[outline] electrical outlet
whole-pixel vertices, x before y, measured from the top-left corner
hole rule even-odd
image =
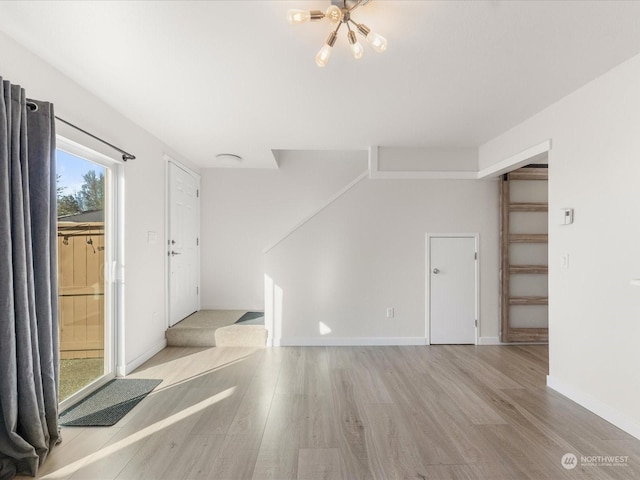
[[[387,307],[386,314],[387,318],[394,318],[395,312],[393,307],[389,307],[388,309]]]

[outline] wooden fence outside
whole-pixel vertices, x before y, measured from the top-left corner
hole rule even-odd
[[[58,222],[58,268],[60,335],[60,354],[62,359],[85,358],[102,358],[104,354],[104,222],[77,223],[73,222]]]

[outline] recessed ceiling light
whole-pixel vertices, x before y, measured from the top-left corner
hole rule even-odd
[[[216,159],[221,161],[222,163],[227,164],[233,164],[238,163],[242,161],[242,157],[236,154],[228,153],[222,153],[216,155]]]

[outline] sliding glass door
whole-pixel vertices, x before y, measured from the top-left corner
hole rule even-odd
[[[115,369],[115,291],[111,272],[117,259],[116,231],[116,188],[117,164],[97,153],[73,143],[59,138],[57,154],[58,251],[59,314],[60,336],[60,386],[59,401],[63,407],[74,403],[113,377]]]

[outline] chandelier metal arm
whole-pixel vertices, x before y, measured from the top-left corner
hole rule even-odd
[[[343,23],[344,22],[339,22],[335,30],[334,29],[334,34],[337,35],[337,34]]]
[[[354,11],[355,9],[364,4],[360,1],[356,2],[353,6],[349,8],[347,5],[347,0],[345,0],[345,8],[350,12]]]
[[[339,6],[341,2],[343,4],[343,8],[349,11],[352,11],[361,6],[363,6],[367,4],[371,0],[332,0],[332,4]],[[349,6],[350,2],[353,5]]]
[[[358,31],[365,37],[369,34],[370,30],[366,25],[357,23],[351,19],[347,20],[353,24]]]
[[[365,25],[364,24],[360,24],[350,19],[349,18],[349,22],[353,23],[357,30],[363,37],[367,38],[371,31],[371,29]]]
[[[363,48],[356,38],[356,32],[362,35],[376,52],[381,53],[387,49],[387,39],[374,32],[367,26],[351,19],[352,11],[361,6],[368,4],[372,0],[331,0],[331,6],[324,12],[317,10],[307,11],[296,9],[289,10],[287,16],[288,22],[293,25],[298,25],[307,22],[320,20],[326,17],[332,24],[337,24],[331,32],[324,45],[316,56],[316,64],[320,67],[326,66],[329,59],[339,31],[344,23],[348,29],[347,39],[352,52],[355,59],[360,59],[363,54]]]

